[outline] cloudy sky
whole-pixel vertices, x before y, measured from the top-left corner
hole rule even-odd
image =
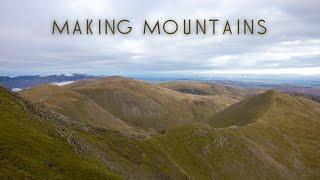
[[[247,0],[236,1],[230,0],[219,1],[213,0],[164,0],[160,1],[144,0],[58,0],[54,1],[44,0],[1,0],[0,13],[0,75],[19,75],[65,73],[83,73],[105,75],[121,75],[178,74],[214,75],[219,74],[277,74],[320,75],[320,0],[263,0],[259,1]],[[238,19],[265,19],[269,33],[265,35],[233,36],[221,35],[222,30],[217,27],[217,35],[195,35],[185,36],[180,33],[176,35],[166,36],[141,35],[141,28],[145,19],[150,20],[158,19],[162,20],[173,19],[180,21],[184,19],[204,19],[217,18],[222,22],[229,19],[232,24]],[[84,21],[88,19],[129,19],[134,29],[129,35],[96,35],[92,36],[82,35],[71,36],[51,34],[52,23],[54,19],[59,21],[80,19]]]

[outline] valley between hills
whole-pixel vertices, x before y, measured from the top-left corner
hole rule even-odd
[[[320,103],[300,96],[291,95],[273,90],[268,91],[239,88],[210,83],[182,82],[150,83],[122,77],[106,77],[78,81],[64,86],[50,85],[41,85],[15,93],[0,87],[0,177],[6,179],[203,179],[320,179]]]

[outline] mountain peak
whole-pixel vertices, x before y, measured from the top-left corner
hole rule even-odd
[[[214,127],[242,126],[250,124],[262,119],[267,120],[270,122],[277,122],[274,120],[278,119],[282,120],[284,119],[281,117],[282,113],[285,118],[286,113],[295,112],[296,114],[295,119],[299,119],[300,115],[302,120],[303,111],[310,111],[310,114],[314,115],[314,117],[319,115],[315,113],[320,107],[319,103],[310,100],[302,97],[297,97],[284,93],[274,90],[269,90],[264,93],[256,95],[232,105],[228,108],[216,114],[211,118],[211,122]]]
[[[271,90],[268,90],[265,92],[261,94],[259,94],[263,96],[264,95],[272,97],[281,96],[286,94],[279,91],[273,89],[269,89]]]

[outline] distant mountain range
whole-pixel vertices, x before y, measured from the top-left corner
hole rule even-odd
[[[296,95],[303,96],[311,99],[315,101],[320,102],[320,86],[318,83],[310,82],[306,81],[305,83],[301,83],[301,81],[298,85],[294,84],[282,83],[278,84],[263,82],[251,82],[231,81],[223,81],[219,80],[221,81],[213,81],[220,84],[229,86],[240,87],[250,89],[274,89],[291,94]]]
[[[72,74],[68,75],[64,74],[59,74],[57,75],[52,75],[42,76],[38,75],[32,76],[20,76],[14,77],[4,76],[0,76],[0,85],[7,88],[12,89],[18,89],[16,90],[28,88],[44,84],[57,83],[66,82],[70,82],[79,80],[95,78],[96,77],[88,75],[82,74]]]
[[[184,179],[318,179],[320,175],[320,104],[309,99],[273,90],[255,90],[226,86],[220,84],[191,82],[151,83],[120,77],[108,77],[78,81],[64,86],[51,85],[43,85],[23,90],[17,94],[0,87],[0,177],[16,179]]]

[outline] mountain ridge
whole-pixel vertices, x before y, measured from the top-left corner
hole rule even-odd
[[[117,130],[130,133],[134,133],[134,129],[121,120],[115,117],[107,111],[103,109],[90,99],[83,95],[66,88],[60,86],[52,85],[42,85],[34,88],[21,91],[20,94],[26,98],[34,102],[39,102],[44,103],[55,111],[60,113],[68,117],[75,122],[91,124],[93,126],[114,129],[112,130]]]
[[[260,119],[265,115],[272,111],[276,111],[280,105],[284,106],[291,107],[298,109],[306,109],[307,103],[311,107],[317,111],[319,111],[319,103],[303,97],[295,96],[290,95],[285,93],[274,90],[269,90],[264,93],[254,96],[234,104],[220,112],[216,114],[212,117],[213,121],[213,126],[218,127],[225,127],[234,125],[238,126],[250,124],[255,122],[259,117]],[[248,108],[248,111],[244,111],[244,108]],[[303,116],[302,112],[300,112],[299,116]],[[319,114],[314,115],[318,116]]]
[[[186,94],[178,92],[152,84],[132,79],[120,77],[109,77],[93,80],[79,81],[65,86],[94,100],[99,105],[110,112],[113,112],[116,117],[134,124],[137,124],[145,128],[153,128],[160,130],[181,124],[197,122],[198,121],[204,121],[212,114],[228,106],[237,101],[227,97],[211,96],[199,96],[190,94]]]
[[[235,99],[240,100],[248,96],[252,95],[253,90],[248,91],[250,90],[230,86],[211,83],[198,82],[192,81],[176,81],[178,82],[173,82],[159,83],[159,86],[174,90],[180,92],[189,94],[202,95],[221,95],[229,97]]]
[[[141,136],[134,134],[127,134],[123,132],[101,127],[95,127],[85,123],[75,123],[71,120],[67,121],[71,124],[65,127],[72,132],[76,143],[84,150],[79,152],[80,157],[87,156],[95,162],[90,161],[90,166],[100,167],[108,172],[102,176],[118,175],[126,179],[234,179],[242,178],[248,179],[315,179],[320,177],[320,151],[320,131],[320,104],[311,100],[275,91],[267,91],[267,92],[249,97],[219,111],[209,117],[208,121],[196,121],[166,128],[162,131],[149,131],[149,136]],[[96,98],[97,92],[101,95],[123,89],[138,100],[144,97],[143,90],[148,90],[147,97],[155,98],[162,102],[158,97],[164,97],[171,102],[181,102],[173,99],[172,94],[179,99],[198,100],[204,96],[188,95],[145,83],[114,77],[103,81],[91,80],[68,85],[58,88],[74,91],[90,98]],[[37,97],[41,100],[41,93],[34,93]],[[120,101],[117,103],[127,103],[127,101]],[[153,91],[161,91],[161,95]],[[173,104],[177,106],[183,106],[180,104]],[[73,100],[64,97],[63,99]],[[110,103],[116,101],[106,101]],[[201,103],[196,105],[201,107]]]

